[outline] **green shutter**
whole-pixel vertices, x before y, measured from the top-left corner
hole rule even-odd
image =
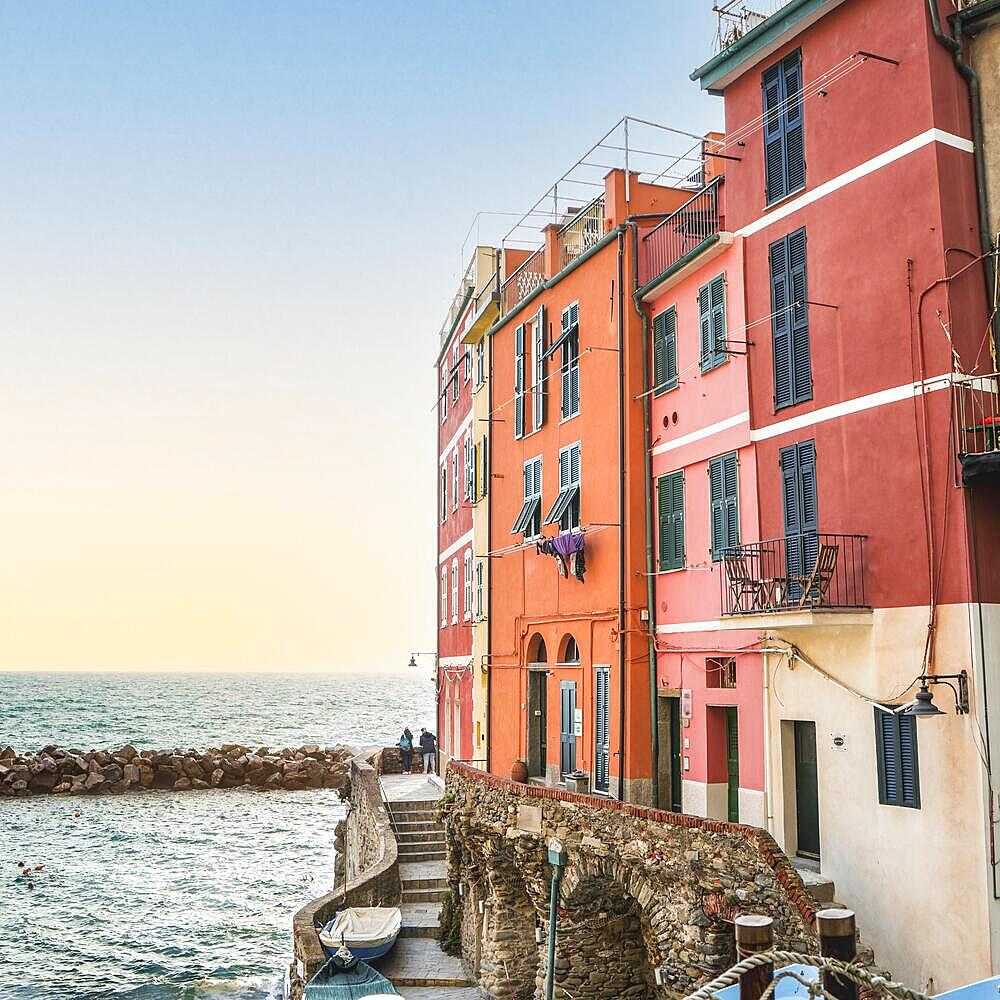
[[[701,354],[700,359],[700,367],[703,372],[713,369],[727,360],[727,338],[725,296],[725,274],[720,274],[700,288],[698,294]]]
[[[735,452],[723,457],[722,464],[722,470],[725,516],[725,548],[731,548],[739,545],[738,485],[738,467],[737,456]]]
[[[678,377],[676,339],[676,309],[672,306],[654,319],[654,393],[658,395],[676,387]]]
[[[725,545],[725,515],[722,458],[713,458],[709,464],[710,498],[710,517],[711,553],[713,561],[721,560]]]
[[[712,367],[711,361],[714,354],[711,330],[711,315],[710,292],[708,284],[699,288],[698,295],[700,342],[700,366],[702,371],[706,371]]]
[[[684,568],[684,515],[683,470],[659,477],[658,485],[659,570],[663,571]]]

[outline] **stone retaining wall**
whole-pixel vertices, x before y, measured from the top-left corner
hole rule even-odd
[[[183,791],[215,788],[254,787],[262,790],[343,789],[347,780],[347,761],[354,751],[345,746],[321,748],[317,744],[273,751],[266,746],[254,750],[243,745],[228,744],[208,749],[138,750],[130,745],[114,751],[83,751],[49,745],[37,753],[18,753],[10,746],[0,749],[0,796],[23,797],[41,794],[101,794],[145,791],[151,789]]]
[[[777,944],[811,952],[815,947],[814,906],[800,878],[771,836],[761,829],[665,812],[553,788],[522,785],[460,764],[449,764],[443,808],[446,816],[451,888],[466,900],[485,899],[485,916],[473,905],[463,907],[463,958],[487,997],[525,1000],[542,995],[545,945],[535,943],[536,925],[546,938],[552,869],[547,860],[547,842],[555,836],[564,844],[569,860],[560,893],[556,963],[556,997],[595,1000],[611,996],[648,1000],[688,991],[732,963],[732,919],[741,913],[762,913],[774,917]],[[662,966],[666,987],[655,987],[653,969]]]
[[[326,960],[318,935],[318,928],[330,920],[337,910],[345,906],[399,906],[401,894],[397,847],[388,812],[383,801],[379,781],[381,751],[366,751],[349,760],[350,800],[348,817],[338,834],[338,848],[344,861],[343,869],[338,865],[338,886],[331,892],[300,909],[293,918],[293,939],[294,959],[290,970],[291,1000],[301,997],[304,984],[316,973]]]

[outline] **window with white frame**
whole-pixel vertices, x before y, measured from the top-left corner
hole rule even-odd
[[[452,383],[452,401],[456,402],[458,398],[459,388],[459,376],[458,372],[459,364],[459,347],[457,343],[453,346],[452,355],[452,369],[451,373]]]
[[[448,512],[448,478],[447,459],[441,466],[441,520],[443,524],[446,521]]]
[[[441,366],[441,390],[439,399],[440,403],[441,421],[443,424],[446,420],[448,411],[448,384],[447,361],[442,359]]]
[[[532,429],[536,431],[542,427],[546,417],[547,385],[547,359],[545,321],[545,308],[543,304],[539,309],[535,317],[532,330],[532,387],[531,391]]]
[[[467,435],[463,441],[463,495],[465,500],[470,501],[474,499],[473,490],[473,472],[474,468],[473,447],[471,435]]]
[[[452,612],[451,620],[454,625],[458,622],[459,610],[459,566],[457,558],[452,560],[451,575],[451,590]]]
[[[446,627],[448,623],[448,570],[446,566],[441,569],[441,627]]]
[[[524,465],[524,502],[517,519],[511,529],[514,534],[523,533],[525,541],[538,537],[541,533],[542,460],[540,456],[527,461]]]
[[[544,522],[550,524],[558,521],[561,531],[573,530],[580,526],[580,442],[559,449],[559,483],[560,491]]]
[[[457,511],[459,492],[459,474],[458,455],[457,448],[453,451],[452,458],[452,509]]]
[[[472,620],[473,582],[472,555],[471,548],[465,552],[463,571],[463,596],[464,604],[463,609],[465,621]]]
[[[480,388],[485,382],[485,337],[482,337],[477,343],[475,348],[476,354],[475,381],[475,385],[476,389]]]
[[[466,345],[464,353],[464,364],[463,375],[464,383],[468,384],[470,380],[472,372],[472,350],[471,345]]]
[[[485,568],[483,560],[478,560],[476,564],[475,576],[476,594],[476,607],[475,614],[477,620],[483,620],[485,616],[485,603],[484,584]]]
[[[562,330],[560,338],[562,355],[562,419],[567,419],[578,414],[580,405],[579,334],[579,310],[577,304],[573,304],[562,312]]]

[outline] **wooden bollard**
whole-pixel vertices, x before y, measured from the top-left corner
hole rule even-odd
[[[754,954],[770,950],[773,945],[773,918],[761,915],[742,915],[735,918],[735,931],[737,959],[741,960]],[[741,974],[739,983],[740,991],[740,1000],[759,1000],[774,978],[774,964],[769,962]]]
[[[818,911],[816,915],[816,924],[820,942],[820,956],[838,959],[850,963],[857,957],[855,912],[847,909],[831,908]],[[825,971],[822,976],[824,988],[828,994],[840,1000],[857,1000],[858,989],[855,983],[833,972]]]

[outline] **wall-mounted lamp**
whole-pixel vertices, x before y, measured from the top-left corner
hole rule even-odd
[[[956,700],[956,713],[960,715],[969,714],[968,673],[964,670],[957,674],[951,675],[920,675],[920,688],[916,694],[914,702],[902,709],[902,714],[923,718],[928,718],[947,714],[933,703],[933,694],[929,688],[931,684],[943,684],[952,690]]]

